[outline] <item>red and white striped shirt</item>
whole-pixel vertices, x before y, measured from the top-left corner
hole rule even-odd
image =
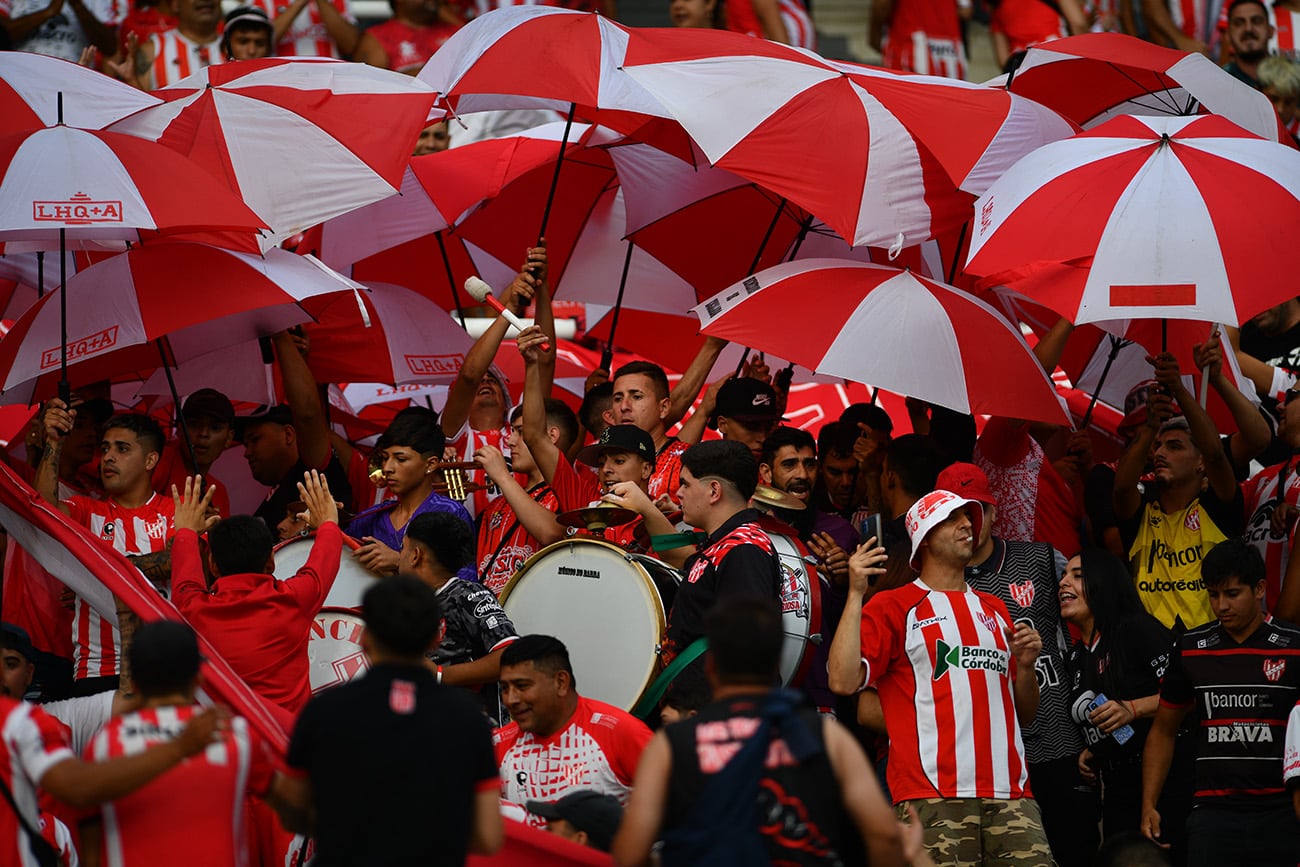
[[[1279,479],[1286,488],[1281,500],[1294,508],[1300,504],[1300,457],[1293,457],[1285,462],[1265,468],[1245,482],[1242,489],[1247,521],[1244,537],[1262,554],[1266,569],[1266,608],[1271,611],[1277,603],[1289,560],[1291,528],[1284,528],[1280,534],[1274,534],[1271,529],[1271,518],[1279,502]]]
[[[191,867],[243,867],[249,863],[244,823],[246,794],[265,795],[275,774],[270,750],[242,717],[233,717],[227,730],[204,751],[171,769],[138,790],[103,807],[104,850],[108,867],[139,867],[182,862]],[[199,709],[190,706],[149,708],[113,719],[97,734],[88,751],[88,759],[97,762],[140,753],[149,748],[174,739]]]
[[[152,34],[149,42],[153,46],[152,89],[158,89],[175,83],[208,66],[223,63],[224,58],[220,49],[219,38],[207,43],[199,43],[185,37],[177,28],[160,33]]]
[[[801,0],[778,0],[779,13],[786,28],[791,45],[811,50],[816,48],[816,34],[813,22],[809,13]]]
[[[651,737],[651,732],[642,722],[621,709],[587,697],[579,697],[577,709],[565,727],[546,739],[520,730],[514,722],[495,731],[493,740],[500,771],[502,800],[522,806],[529,800],[554,801],[573,789],[590,789],[614,796],[626,804],[641,753]],[[544,826],[544,820],[530,815],[528,820],[538,827]]]
[[[678,492],[681,482],[681,455],[690,445],[678,440],[671,440],[657,453],[655,468],[647,486],[648,493],[651,499],[655,500],[666,494],[675,504],[680,505]]]
[[[280,40],[274,47],[274,55],[279,56],[314,56],[340,58],[338,48],[329,35],[317,4],[310,0],[294,19]],[[253,0],[251,5],[264,11],[272,22],[293,4],[284,0]],[[349,0],[331,0],[331,5],[349,22],[355,23]]]
[[[29,826],[37,829],[40,823],[37,787],[46,772],[61,761],[73,757],[60,725],[51,717],[32,705],[0,696],[0,777]],[[0,804],[0,863],[20,867],[37,867],[37,861],[31,852],[28,838],[8,804]]]
[[[70,511],[71,520],[89,530],[90,534],[126,555],[148,554],[164,550],[173,528],[174,506],[172,499],[154,493],[144,505],[133,509],[122,508],[110,500],[101,501],[79,496],[65,501]],[[107,621],[85,600],[78,596],[73,623],[74,678],[111,677],[120,673],[117,649],[121,644],[118,629]]]
[[[907,72],[965,79],[966,59],[962,41],[957,1],[949,0],[899,0],[893,7],[882,47],[882,66]]]
[[[976,591],[935,591],[918,579],[909,585],[875,594],[864,609],[861,633],[862,652],[867,668],[867,685],[877,687],[890,734],[889,789],[896,803],[917,798],[1019,798],[1028,795],[1027,765],[1012,696],[1015,666],[1004,631],[1012,626],[1005,605],[994,596]]]
[[[485,446],[491,446],[500,450],[505,457],[510,458],[509,438],[510,430],[508,424],[498,429],[478,430],[470,429],[467,422],[448,445],[456,454],[455,460],[467,462],[473,460],[475,452]],[[473,518],[483,513],[491,502],[501,495],[500,491],[481,469],[465,471],[466,480],[488,486],[483,489],[472,492],[464,502],[465,507]]]

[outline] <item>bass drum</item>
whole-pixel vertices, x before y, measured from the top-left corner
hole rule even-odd
[[[357,562],[345,543],[336,578],[322,608],[351,609],[360,608],[362,595],[380,577]],[[294,575],[307,561],[314,543],[314,536],[300,536],[282,542],[274,548],[274,578],[286,580]]]
[[[361,635],[364,629],[364,621],[352,610],[326,608],[317,614],[309,634],[308,650],[310,687],[313,695],[362,675],[369,667],[361,645]]]
[[[779,559],[781,583],[781,599],[784,638],[781,657],[780,672],[782,684],[788,687],[800,687],[811,666],[815,653],[815,645],[821,644],[821,605],[820,578],[815,569],[805,558],[808,552],[790,526],[780,521],[766,516],[759,521],[759,526],[771,538]]]
[[[630,711],[659,672],[659,648],[664,638],[668,613],[682,576],[658,559],[627,552],[603,540],[576,538],[555,543],[532,556],[504,587],[499,601],[520,634],[542,633],[558,637],[568,649],[580,693]]]

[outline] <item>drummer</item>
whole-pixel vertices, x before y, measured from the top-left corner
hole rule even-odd
[[[647,535],[672,535],[676,530],[650,498],[648,488],[656,463],[654,443],[649,433],[632,424],[612,425],[603,431],[598,442],[578,452],[578,460],[597,469],[597,473],[575,467],[546,432],[545,390],[541,370],[543,355],[542,344],[550,342],[546,354],[554,353],[554,341],[534,325],[520,333],[517,344],[526,366],[523,408],[524,438],[535,464],[556,495],[560,513],[584,509],[602,502],[635,512],[638,516],[632,521],[598,531],[588,531],[622,548],[639,553],[650,553]]]
[[[424,407],[408,407],[397,414],[376,444],[376,449],[382,456],[383,477],[390,499],[359,513],[344,529],[364,544],[353,553],[359,563],[372,571],[382,574],[395,574],[398,569],[402,544],[408,524],[416,516],[432,512],[450,512],[472,528],[472,520],[464,506],[435,489],[435,483],[441,479],[438,469],[445,447],[445,438],[436,413]],[[476,581],[476,570],[471,563],[459,571],[458,576],[469,581]]]

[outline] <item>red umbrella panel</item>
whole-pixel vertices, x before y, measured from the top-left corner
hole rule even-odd
[[[0,134],[53,126],[63,123],[86,129],[100,129],[131,114],[160,103],[158,98],[74,62],[27,52],[7,51],[0,54]]]

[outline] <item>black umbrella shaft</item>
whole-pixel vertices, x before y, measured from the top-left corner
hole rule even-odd
[[[765,234],[748,271],[747,276],[754,274],[758,267],[767,246],[783,213],[787,199],[782,197],[772,220]],[[750,348],[746,346],[735,371],[735,375],[739,376],[749,356]]]
[[[454,303],[462,327],[468,334],[468,329],[458,287],[450,263],[446,249],[442,231],[434,232],[438,244],[441,256],[443,260]]]
[[[539,243],[545,236],[553,203],[559,180],[565,151],[567,146],[576,108],[576,103],[571,103],[556,163],[552,180],[544,210],[539,235]]]
[[[195,475],[199,472],[191,438],[183,416],[180,398],[173,377],[171,361],[168,356],[163,340],[159,338],[155,342],[173,401],[178,428],[185,450],[186,465]]]
[[[66,406],[70,405],[71,399],[71,391],[67,371],[67,347],[68,337],[67,333],[66,244],[66,228],[60,227],[59,231],[60,253],[60,332],[61,336],[60,363],[60,379],[58,385],[58,395]],[[62,95],[60,94],[59,104],[61,113]]]
[[[625,259],[623,266],[615,305],[612,314],[610,329],[605,349],[602,354],[601,369],[609,370],[612,360],[615,335],[617,327],[634,248],[634,242],[628,238]]]
[[[1099,378],[1099,381],[1080,424],[1079,429],[1084,431],[1088,426],[1093,412],[1109,372],[1117,356],[1125,341],[1112,337],[1110,337],[1112,347]]]

